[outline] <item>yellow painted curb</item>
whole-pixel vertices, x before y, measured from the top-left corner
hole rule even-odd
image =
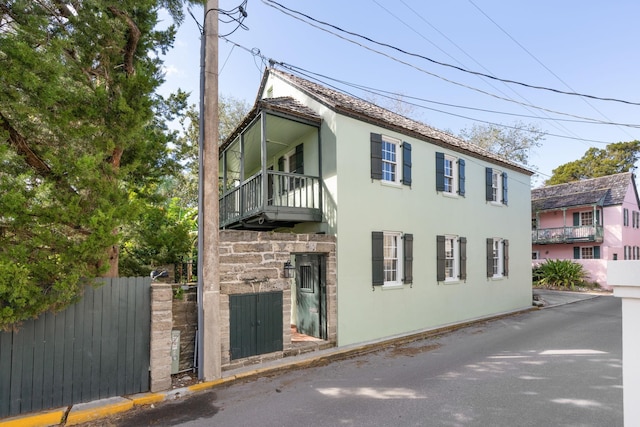
[[[58,409],[40,413],[33,415],[20,416],[4,420],[0,420],[0,427],[46,427],[60,424],[67,409],[66,407]]]
[[[165,400],[165,395],[160,393],[144,393],[136,395],[126,397],[132,401],[134,406],[148,405],[151,404],[161,402]]]
[[[215,387],[224,383],[228,381],[224,379],[220,379],[218,380],[217,380],[206,382],[195,384],[187,387],[190,391],[195,392],[209,389]]]
[[[130,399],[123,399],[121,402],[110,404],[100,407],[90,408],[73,412],[73,408],[69,414],[65,425],[74,425],[102,418],[132,409],[134,404]]]

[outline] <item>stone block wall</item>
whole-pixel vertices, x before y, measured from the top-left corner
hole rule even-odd
[[[197,286],[190,286],[186,289],[183,289],[182,285],[173,285],[174,297],[172,303],[172,330],[180,330],[180,344],[179,371],[184,371],[194,367],[194,363],[195,342],[197,330],[198,311],[197,302]]]
[[[172,319],[172,299],[173,295],[171,285],[157,282],[151,284],[151,322],[150,345],[150,388],[152,392],[164,390],[171,388],[171,341]]]
[[[258,363],[264,360],[283,357],[284,353],[291,347],[291,291],[295,284],[294,278],[283,278],[283,265],[295,253],[317,253],[326,255],[327,330],[328,341],[335,344],[337,327],[336,286],[336,244],[335,237],[326,235],[223,230],[219,233],[220,277],[220,329],[222,348],[222,368],[227,369],[246,364]],[[231,361],[230,355],[229,306],[229,295],[267,292],[283,291],[283,351],[276,354],[260,355],[242,360]]]

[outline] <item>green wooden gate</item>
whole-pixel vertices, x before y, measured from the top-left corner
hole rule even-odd
[[[0,332],[0,418],[10,416],[110,397],[149,391],[150,323],[150,278],[116,278],[100,280],[101,287],[87,286],[80,302],[59,313],[48,313],[35,320],[26,321],[17,332]]]
[[[283,350],[283,296],[281,291],[276,292],[230,295],[230,344],[231,360]]]

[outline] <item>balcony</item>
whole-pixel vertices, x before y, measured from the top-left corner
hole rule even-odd
[[[603,242],[603,227],[599,225],[592,225],[590,226],[579,226],[538,229],[532,230],[532,244],[563,244],[585,242]]]
[[[262,230],[270,230],[281,227],[289,227],[302,222],[322,222],[321,195],[320,181],[318,177],[267,170],[266,175],[266,183],[262,173],[255,174],[244,182],[237,186],[225,192],[219,200],[220,228],[236,228]]]

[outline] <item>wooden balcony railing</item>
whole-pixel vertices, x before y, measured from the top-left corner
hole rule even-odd
[[[589,226],[579,226],[538,229],[532,230],[532,244],[550,244],[563,243],[586,242],[602,242],[603,238],[603,227],[599,225],[593,225]]]
[[[264,177],[262,173],[255,174],[240,185],[225,192],[219,199],[220,226],[224,227],[232,223],[262,214],[269,216],[269,212],[276,210],[294,212],[298,210],[320,210],[320,178],[312,176],[274,171],[266,171],[267,183],[266,188],[267,194],[265,198]],[[299,218],[299,213],[294,217]]]

